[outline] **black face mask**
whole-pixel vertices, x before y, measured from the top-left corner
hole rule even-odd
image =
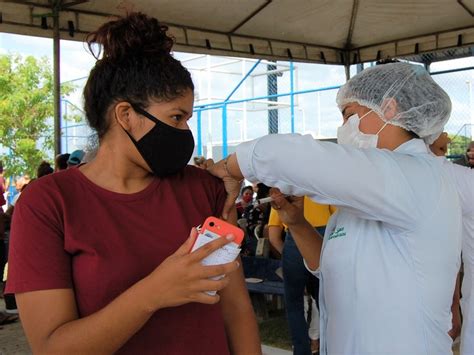
[[[136,112],[146,117],[155,123],[155,126],[137,142],[127,131],[125,131],[134,144],[141,155],[152,171],[155,176],[162,177],[178,173],[187,165],[194,151],[194,140],[191,130],[183,130],[165,124],[149,113],[134,106]]]

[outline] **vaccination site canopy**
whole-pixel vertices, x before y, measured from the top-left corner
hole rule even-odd
[[[53,37],[54,17],[58,17],[59,32],[62,39],[83,40],[84,36],[114,15],[124,14],[127,10],[141,11],[157,18],[168,25],[177,43],[175,50],[188,52],[258,58],[347,65],[396,57],[404,57],[452,49],[458,50],[456,55],[471,55],[470,51],[458,51],[474,43],[474,0],[154,0],[46,0],[16,1],[0,0],[0,31],[34,36]]]

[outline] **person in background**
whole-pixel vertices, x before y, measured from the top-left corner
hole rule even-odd
[[[5,312],[9,314],[18,314],[18,312],[15,295],[14,294],[5,292],[8,276],[8,269],[9,249],[10,243],[11,221],[12,221],[16,203],[17,203],[24,191],[32,180],[26,175],[16,181],[16,186],[19,191],[15,198],[9,206],[3,215],[4,226],[5,230],[4,236],[5,252],[5,258],[6,264],[3,272],[4,288],[3,287],[5,306]]]
[[[188,354],[237,355],[262,354],[256,321],[238,261],[212,266],[203,265],[202,260],[234,239],[232,235],[224,236],[190,253],[198,233],[196,229],[209,216],[221,217],[235,224],[235,214],[221,214],[226,197],[224,184],[205,170],[187,165],[194,151],[194,141],[188,122],[193,113],[194,87],[190,73],[171,54],[173,39],[167,35],[167,28],[156,19],[140,13],[131,13],[105,23],[87,38],[89,49],[103,50],[95,55],[97,61],[90,74],[84,89],[84,106],[88,122],[99,138],[98,154],[88,163],[38,179],[27,188],[15,208],[12,231],[7,292],[15,293],[23,327],[33,353],[52,354],[149,354],[184,355]],[[212,296],[205,291],[219,291]]]
[[[54,172],[54,170],[51,166],[49,162],[45,161],[42,161],[39,165],[37,169],[37,178],[41,178],[43,176],[50,174]]]
[[[469,144],[465,154],[463,157],[453,161],[453,163],[471,168],[474,168],[474,141],[471,141]]]
[[[11,305],[10,302],[9,295],[5,295],[5,297],[0,297],[0,298],[4,298],[5,306],[5,312],[0,312],[0,326],[6,325],[15,322],[19,319],[18,315],[10,308],[14,306],[16,311],[16,305]],[[6,276],[8,269],[8,265],[7,267],[6,265],[4,273],[0,276],[2,276],[3,284],[6,284]],[[0,290],[2,292],[4,287],[3,286]]]
[[[238,219],[242,218],[242,216],[245,210],[248,206],[252,204],[254,191],[252,186],[246,186],[244,187],[243,187],[240,194],[240,198],[235,205],[237,210],[238,218]]]
[[[70,154],[69,153],[65,153],[63,154],[58,154],[55,159],[55,166],[54,171],[57,172],[62,170],[66,170],[68,166],[67,162],[70,156]]]
[[[7,185],[6,180],[4,176],[4,171],[3,164],[0,160],[0,207],[3,207],[6,203],[6,201],[4,195],[6,191],[7,187]]]
[[[5,313],[11,315],[17,315],[18,313],[18,309],[17,307],[15,295],[11,293],[4,292]],[[4,284],[4,290],[6,289],[8,282],[8,263],[7,261],[2,277]],[[9,319],[15,319],[15,317],[11,318]]]
[[[4,196],[6,187],[6,183],[3,174],[3,164],[4,163],[0,162],[0,275],[3,275],[4,270],[7,260],[7,250],[6,243],[7,243],[5,235],[5,227],[4,208],[6,201]],[[0,282],[0,298],[3,294],[3,282]]]
[[[82,150],[74,150],[70,155],[67,161],[67,164],[68,168],[75,167],[73,166],[78,166],[82,161],[85,155],[85,152]]]
[[[258,239],[268,237],[267,228],[270,212],[270,204],[266,203],[257,205],[252,204],[248,205],[241,216],[247,221],[245,222],[246,237],[242,246],[242,255],[255,255],[256,248]],[[256,201],[269,196],[270,189],[271,188],[262,183],[258,183],[258,191],[256,195]]]
[[[11,206],[15,206],[16,203],[21,195],[22,192],[25,187],[25,186],[29,184],[31,180],[29,176],[30,175],[23,175],[15,181],[15,188],[17,192],[12,200],[9,207]]]
[[[450,140],[447,133],[443,132],[437,140],[429,146],[434,155],[438,156],[448,174],[450,174],[455,182],[461,205],[463,229],[462,240],[462,256],[463,264],[462,297],[461,302],[461,272],[458,276],[451,309],[452,315],[452,327],[448,334],[455,340],[461,332],[461,355],[470,355],[474,354],[474,202],[474,170],[466,166],[451,163],[445,157]],[[459,308],[460,303],[462,309],[463,319],[461,328],[461,316]]]
[[[319,340],[309,338],[309,329],[304,310],[305,304],[305,293],[309,294],[317,303],[319,291],[319,280],[307,270],[304,264],[303,258],[287,226],[281,220],[276,210],[272,208],[270,214],[268,225],[270,243],[282,255],[282,261],[285,303],[288,323],[292,341],[294,355],[306,355],[311,354],[313,350],[319,350]],[[307,221],[318,233],[321,237],[324,236],[326,226],[330,217],[336,210],[333,206],[319,204],[306,197],[304,199],[304,216]],[[284,241],[282,236],[285,235]]]
[[[252,187],[255,194],[259,193],[258,192],[258,185],[261,183],[257,182],[253,182],[255,183],[252,183]]]

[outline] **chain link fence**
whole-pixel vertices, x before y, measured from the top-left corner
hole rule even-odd
[[[449,149],[449,155],[459,155],[464,153],[470,141],[474,139],[473,125],[474,121],[474,69],[456,69],[456,71],[444,71],[431,73],[434,79],[447,92],[451,99],[452,103],[452,110],[450,119],[447,124],[445,130],[449,133],[452,140]]]

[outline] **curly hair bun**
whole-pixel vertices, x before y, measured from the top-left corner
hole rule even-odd
[[[139,12],[135,12],[116,20],[105,23],[97,30],[89,34],[87,38],[87,42],[90,52],[98,59],[103,50],[103,59],[111,61],[119,61],[131,56],[148,55],[169,55],[174,42],[172,37],[166,34],[168,27],[162,24],[156,19]],[[97,52],[93,48],[96,43],[103,45]]]

